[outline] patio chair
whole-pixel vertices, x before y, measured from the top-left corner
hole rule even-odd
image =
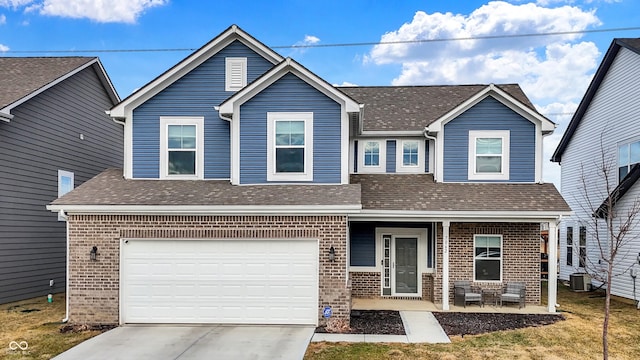
[[[520,282],[509,282],[511,283],[506,283],[500,296],[500,306],[502,306],[504,302],[509,302],[518,303],[519,309],[525,307],[526,287],[524,283]]]
[[[458,306],[462,306],[466,307],[466,304],[470,302],[478,302],[480,306],[483,306],[482,295],[480,289],[472,286],[470,281],[460,280],[462,281],[454,281],[454,305]]]

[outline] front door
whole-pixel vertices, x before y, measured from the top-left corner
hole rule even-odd
[[[392,295],[418,295],[418,278],[417,255],[417,247],[418,239],[415,237],[393,237],[393,249],[394,251],[392,267],[392,285]]]

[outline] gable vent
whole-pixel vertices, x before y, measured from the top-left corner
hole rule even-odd
[[[246,86],[247,78],[247,58],[226,58],[226,72],[225,91],[236,91],[241,89]]]

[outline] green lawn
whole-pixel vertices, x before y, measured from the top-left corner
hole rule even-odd
[[[560,285],[558,291],[559,310],[565,315],[566,320],[547,326],[499,332],[473,336],[468,335],[463,338],[454,335],[451,344],[427,344],[311,343],[305,356],[306,360],[352,359],[478,359],[601,359],[602,343],[601,338],[604,298],[595,293],[576,293],[569,291],[567,287]],[[609,341],[610,359],[640,359],[640,313],[633,304],[613,300]]]

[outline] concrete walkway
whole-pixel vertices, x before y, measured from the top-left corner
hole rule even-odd
[[[314,333],[311,341],[316,342],[326,341],[329,342],[378,342],[401,343],[450,343],[450,340],[436,319],[431,312],[423,311],[400,311],[406,335],[384,335],[362,334],[338,334]]]

